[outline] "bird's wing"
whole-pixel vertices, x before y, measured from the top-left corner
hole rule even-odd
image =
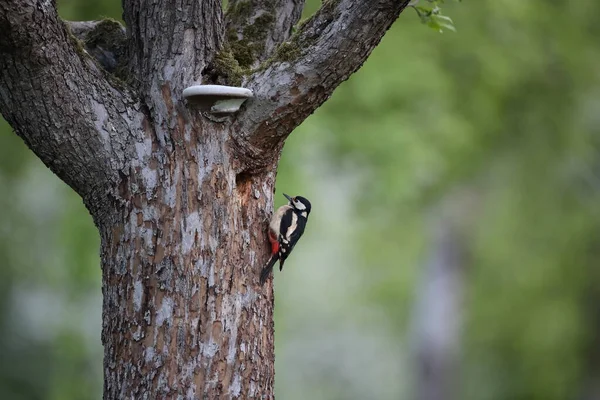
[[[283,215],[281,219],[280,228],[279,232],[281,232],[279,240],[282,245],[286,245],[290,243],[291,236],[296,228],[298,217],[291,208],[286,210]]]
[[[280,231],[284,233],[280,238],[281,247],[283,247],[282,252],[289,255],[294,246],[302,235],[304,231],[306,220],[298,217],[298,215],[292,210],[288,210],[283,216],[281,222]]]

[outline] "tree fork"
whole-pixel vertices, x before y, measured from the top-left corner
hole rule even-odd
[[[408,1],[386,0],[359,2],[352,0],[329,0],[291,36],[291,28],[302,11],[302,0],[268,2],[263,0],[232,1],[250,8],[250,22],[265,14],[272,3],[287,16],[268,26],[249,64],[261,67],[245,71],[244,84],[255,93],[238,114],[217,123],[190,108],[181,95],[185,87],[204,78],[202,74],[230,39],[225,33],[227,23],[241,41],[245,36],[243,18],[224,17],[220,0],[183,0],[177,8],[165,2],[123,1],[126,36],[121,36],[116,47],[95,37],[83,47],[73,34],[86,38],[99,23],[70,23],[71,30],[58,16],[53,0],[2,0],[0,8],[0,112],[29,147],[55,173],[81,196],[100,232],[103,294],[104,399],[139,398],[273,398],[274,364],[273,337],[273,286],[259,287],[259,271],[269,255],[265,218],[272,212],[276,168],[284,142],[290,132],[327,99],[336,87],[359,68],[406,5]],[[120,81],[109,73],[113,58],[129,79]]]

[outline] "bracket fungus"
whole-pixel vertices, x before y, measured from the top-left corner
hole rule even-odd
[[[245,88],[219,85],[193,85],[183,90],[183,95],[189,103],[199,108],[203,111],[208,111],[213,114],[221,115],[234,113],[238,111],[241,105],[249,98],[253,97],[253,92]]]

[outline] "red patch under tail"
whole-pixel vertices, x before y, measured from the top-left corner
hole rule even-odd
[[[272,251],[272,255],[277,254],[279,250],[279,243],[277,239],[277,238],[273,232],[269,230],[269,238],[271,245]]]

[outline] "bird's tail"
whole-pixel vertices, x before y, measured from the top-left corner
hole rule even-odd
[[[260,276],[260,284],[263,285],[266,281],[274,266],[278,259],[279,258],[277,253],[276,253],[271,256],[271,257],[265,266],[262,270]]]

